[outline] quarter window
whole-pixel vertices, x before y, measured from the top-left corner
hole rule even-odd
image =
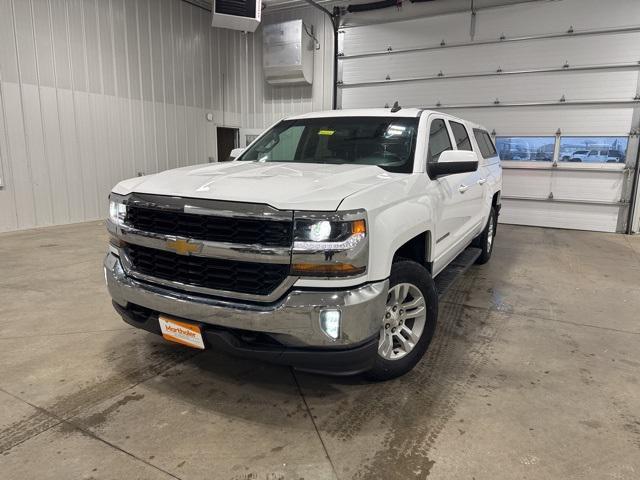
[[[441,153],[447,150],[452,150],[451,141],[446,126],[445,121],[441,119],[435,119],[431,122],[428,149],[428,162],[437,162]]]
[[[486,131],[479,129],[474,129],[473,131],[481,153],[484,159],[494,157],[497,153],[495,147],[492,140],[490,136]]]
[[[458,150],[465,150],[472,151],[471,143],[466,129],[463,125],[457,122],[449,121]]]

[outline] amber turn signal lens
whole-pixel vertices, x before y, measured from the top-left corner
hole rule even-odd
[[[291,272],[293,275],[308,276],[322,276],[341,277],[352,276],[364,273],[367,267],[357,267],[351,264],[340,263],[330,264],[298,263],[293,263]]]
[[[116,237],[112,236],[110,236],[109,241],[109,243],[113,246],[117,248],[123,248],[126,246],[126,242]]]
[[[363,220],[357,220],[352,222],[352,233],[355,234],[366,233],[366,227],[365,220],[361,219]]]

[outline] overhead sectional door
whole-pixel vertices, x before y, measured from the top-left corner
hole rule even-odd
[[[369,25],[345,26],[339,33],[338,103],[340,108],[390,107],[396,100],[404,107],[423,107],[442,111],[482,124],[491,132],[503,162],[504,174],[502,222],[518,224],[615,232],[627,229],[637,154],[640,105],[640,2],[633,0],[606,2],[595,0],[566,0],[562,2],[534,2],[477,11],[475,18],[468,12]]]

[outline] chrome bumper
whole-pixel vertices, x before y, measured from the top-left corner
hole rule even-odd
[[[126,275],[119,258],[111,252],[104,259],[105,275],[109,291],[114,301],[125,308],[129,302],[162,313],[211,325],[267,333],[283,344],[292,347],[304,347],[343,348],[360,344],[378,334],[381,327],[388,289],[388,281],[386,280],[346,290],[292,290],[278,301],[264,305],[221,300],[165,288],[159,285],[140,281]],[[337,340],[330,339],[320,328],[319,313],[324,308],[338,309],[341,313],[341,333]]]

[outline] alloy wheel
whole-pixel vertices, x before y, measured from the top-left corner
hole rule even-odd
[[[382,328],[380,334],[378,350],[379,355],[388,360],[397,360],[404,357],[413,350],[420,339],[426,323],[426,302],[421,290],[411,283],[401,283],[391,288],[388,294]]]

